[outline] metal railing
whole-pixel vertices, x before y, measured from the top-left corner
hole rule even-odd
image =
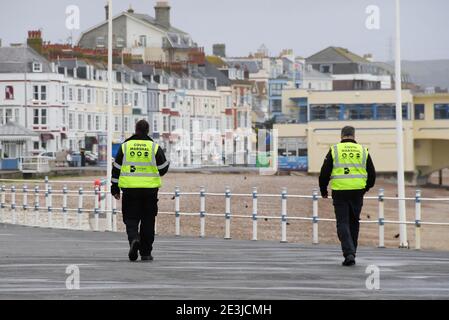
[[[280,220],[281,242],[287,242],[288,221],[309,221],[312,225],[312,244],[319,244],[319,222],[335,222],[336,218],[319,218],[318,202],[320,197],[316,189],[309,195],[289,195],[286,188],[282,188],[280,194],[260,194],[255,186],[250,193],[238,193],[232,194],[230,187],[226,187],[223,193],[206,192],[206,188],[202,186],[198,192],[181,192],[180,187],[176,187],[173,193],[169,192],[159,192],[159,195],[174,197],[174,211],[159,211],[164,214],[174,215],[175,236],[181,236],[181,216],[197,216],[199,220],[199,236],[203,239],[206,235],[206,218],[224,218],[224,239],[231,239],[231,223],[234,218],[252,219],[252,233],[251,240],[258,241],[258,219]],[[85,213],[93,214],[93,226],[86,228],[95,231],[100,231],[99,222],[101,214],[105,215],[105,230],[112,231],[117,231],[117,215],[121,213],[117,208],[116,200],[112,198],[112,210],[106,210],[106,200],[109,193],[107,186],[96,186],[89,190],[80,186],[77,190],[69,190],[67,184],[88,184],[90,181],[50,181],[46,178],[45,180],[27,180],[27,182],[43,183],[45,187],[42,191],[37,184],[31,192],[25,184],[19,192],[15,185],[8,186],[2,185],[0,189],[0,222],[4,222],[6,210],[11,212],[11,224],[17,224],[17,214],[19,209],[23,212],[33,212],[34,218],[33,222],[25,224],[36,226],[59,227],[53,223],[54,214],[58,212],[62,214],[62,228],[72,228],[67,222],[70,213],[76,213],[77,225],[74,229],[86,229],[81,223]],[[378,220],[360,220],[360,224],[378,224],[378,247],[385,247],[385,224],[395,225],[402,224],[415,226],[415,249],[421,249],[421,226],[425,225],[434,226],[449,226],[449,222],[422,221],[422,202],[447,202],[449,207],[449,198],[425,198],[421,196],[421,190],[416,190],[415,197],[398,198],[385,196],[384,190],[380,189],[377,197],[364,197],[365,200],[378,202]],[[413,201],[415,205],[415,221],[407,221],[385,220],[385,200],[398,200]],[[312,208],[312,216],[288,216],[287,203],[288,199],[308,199]],[[280,199],[279,215],[260,215],[258,205],[259,198]],[[252,199],[252,207],[251,214],[234,214],[231,208],[231,198],[247,198]],[[181,197],[199,197],[199,212],[181,212]],[[213,213],[206,210],[206,198],[224,198],[225,208],[223,213]],[[69,207],[68,202],[69,197],[77,198],[78,207]],[[40,212],[47,212],[46,226],[40,220]],[[55,197],[62,197],[61,206],[53,207]],[[93,207],[86,207],[85,200],[93,198]],[[0,181],[17,182],[23,182],[26,180],[16,180],[0,179]],[[52,185],[63,184],[62,189],[54,190]],[[40,205],[40,199],[43,194],[45,198],[45,206]],[[22,205],[17,204],[17,197],[22,197]],[[34,196],[34,202],[30,205],[29,196]]]

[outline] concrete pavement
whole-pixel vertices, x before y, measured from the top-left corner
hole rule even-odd
[[[0,224],[0,299],[220,299],[449,299],[449,252],[418,252],[410,250],[365,248],[360,249],[356,267],[346,268],[341,266],[342,257],[338,246],[293,244],[263,241],[244,241],[209,238],[204,239],[184,237],[156,237],[154,254],[155,261],[150,263],[137,262],[133,263],[127,261],[127,244],[125,234],[106,232],[88,232],[26,227]],[[366,285],[367,275],[366,268],[370,265],[378,266],[380,273],[380,290],[367,290]],[[73,274],[73,269],[66,270],[69,265],[76,265],[79,270],[80,290],[67,290],[66,279]]]

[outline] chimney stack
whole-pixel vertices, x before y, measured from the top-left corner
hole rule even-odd
[[[107,3],[105,6],[105,12],[106,20],[110,19],[109,18],[109,6]]]
[[[155,11],[155,15],[156,23],[166,28],[170,28],[170,7],[168,3],[168,1],[157,1],[155,8],[154,6]]]
[[[226,56],[226,45],[224,44],[214,44],[213,47],[213,55],[225,58]]]

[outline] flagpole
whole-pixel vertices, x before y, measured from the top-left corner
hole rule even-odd
[[[406,223],[405,188],[404,165],[403,123],[402,114],[402,88],[401,65],[401,53],[400,30],[400,0],[396,0],[396,45],[395,68],[395,79],[396,101],[396,121],[397,143],[397,169],[398,205],[399,221],[400,247],[408,247]]]

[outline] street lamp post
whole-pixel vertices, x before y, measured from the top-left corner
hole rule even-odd
[[[112,98],[113,100],[112,91],[112,60],[113,56],[112,47],[113,30],[112,19],[112,0],[108,0],[108,4],[109,8],[108,13],[108,105],[107,120],[108,124],[107,141],[107,165],[106,180],[109,187],[111,183],[112,161],[112,141],[113,137],[112,135],[113,131],[112,123],[113,119],[112,110]],[[107,211],[112,213],[112,198],[110,193],[108,191],[107,196]]]
[[[400,26],[400,0],[396,0],[396,46],[395,69],[395,80],[396,102],[396,116],[397,150],[397,162],[398,198],[399,219],[400,223],[399,227],[400,235],[400,247],[408,247],[406,222],[405,189],[404,164],[403,126],[402,111],[402,89],[401,66],[401,57]]]

